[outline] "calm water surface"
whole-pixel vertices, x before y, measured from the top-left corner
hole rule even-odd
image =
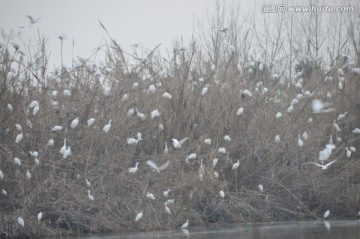
[[[90,235],[79,237],[75,239],[133,239],[137,238],[166,239],[195,238],[193,239],[213,239],[217,238],[232,239],[238,238],[245,239],[256,239],[260,238],[275,239],[283,238],[290,239],[326,239],[330,238],[343,239],[360,239],[360,220],[338,220],[336,221],[315,221],[297,222],[275,223],[258,223],[234,224],[223,226],[211,226],[211,228],[207,228],[191,227],[186,230],[182,230],[178,229],[170,231],[156,232],[146,232],[126,234],[102,235]]]

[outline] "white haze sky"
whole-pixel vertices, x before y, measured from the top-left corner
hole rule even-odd
[[[48,40],[48,48],[51,52],[51,62],[60,62],[60,41],[57,37],[59,33],[63,33],[67,36],[63,48],[65,64],[70,64],[73,56],[89,57],[93,49],[109,38],[99,24],[98,19],[102,22],[112,36],[125,50],[135,43],[141,43],[147,48],[152,48],[161,43],[163,48],[170,48],[174,40],[183,37],[187,46],[194,29],[194,19],[206,19],[207,13],[213,12],[214,0],[58,0],[0,0],[0,27],[8,34],[12,29],[14,34],[22,32],[19,39],[21,48],[30,44],[36,45],[37,31]],[[280,2],[280,0],[249,1],[243,0],[222,0],[229,3],[233,1],[239,2],[244,16],[253,13],[261,13],[261,6],[263,2],[272,3]],[[34,17],[41,17],[40,21],[29,28],[29,22],[25,15],[30,15]],[[294,0],[286,2],[301,2],[293,5],[307,5],[306,1],[298,1]],[[338,4],[338,1],[326,1],[331,5]],[[24,30],[18,27],[25,26]]]

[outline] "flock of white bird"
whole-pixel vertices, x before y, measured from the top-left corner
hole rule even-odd
[[[338,160],[333,160],[327,164],[327,161],[336,147],[331,136],[328,144],[326,144],[324,149],[319,152],[318,162],[312,162],[308,163],[316,166],[325,171]],[[312,112],[315,114],[331,112],[335,110],[331,104],[318,99],[313,99],[311,104]],[[295,109],[296,104],[305,97],[313,97],[313,93],[306,91],[302,94],[298,94],[291,102],[285,113],[292,113]],[[154,172],[160,172],[169,168],[170,160],[159,166],[152,160],[147,160],[146,163]],[[59,152],[63,159],[74,157],[69,144],[68,146],[66,137]],[[171,209],[170,205],[174,203],[175,199],[168,199],[171,189],[166,189],[163,193],[163,197],[167,199],[164,204],[164,209],[167,214],[171,215]],[[40,104],[38,100],[33,100],[28,106],[28,112],[35,117],[41,110]],[[130,108],[127,113],[128,117],[136,117],[140,120],[146,120],[146,114],[139,112],[138,108]],[[14,143],[20,145],[24,137],[24,133],[21,125],[16,122],[15,126],[18,133],[15,138]],[[143,140],[142,135],[139,131],[134,138],[134,136],[126,138],[127,145],[135,145],[139,143]],[[349,115],[346,112],[339,115],[333,122],[333,127],[336,132],[343,130],[337,125]],[[189,136],[180,140],[173,138],[172,142],[174,150],[181,149],[184,144],[189,140]],[[303,147],[309,136],[306,131],[297,136],[297,143],[298,147]],[[150,84],[146,92],[149,94],[154,94],[161,89],[161,84]],[[348,146],[344,148],[344,155],[349,158],[356,149],[354,146]],[[39,166],[39,152],[30,150],[29,154],[34,158],[35,166]],[[113,120],[109,119],[107,124],[102,126],[102,131],[106,134],[110,132]],[[240,93],[248,97],[253,97],[254,93],[258,91],[257,87],[253,92],[247,89],[242,90]],[[136,174],[140,165],[138,161],[132,167],[128,168],[129,174]],[[200,90],[201,97],[205,97],[208,93],[211,85],[207,84]],[[70,126],[73,129],[78,128],[80,121],[78,116],[71,121]],[[150,112],[150,119],[160,117],[161,113],[157,108]],[[185,158],[185,162],[189,163],[197,158],[196,153],[191,153]],[[63,130],[65,126],[59,125],[53,125],[51,131],[55,133]],[[145,213],[143,210],[136,214],[134,221],[136,222],[142,219]],[[204,172],[203,160],[200,163],[199,176],[200,180],[202,180]],[[239,107],[234,115],[241,116],[247,110],[243,107]],[[162,97],[166,100],[170,100],[174,97],[168,92],[163,92]],[[93,126],[96,122],[96,118],[90,118],[86,121],[88,127]],[[22,164],[20,157],[14,157],[13,161],[16,166],[20,167]],[[49,139],[45,146],[48,148],[54,147],[55,143],[54,139]],[[87,189],[87,197],[89,201],[93,201],[97,199],[91,194],[91,190]],[[232,164],[232,170],[236,171],[240,166],[240,159]],[[217,149],[218,154],[227,154],[227,150],[224,146]],[[154,194],[150,192],[146,192],[146,197],[150,200],[155,200],[156,198]],[[105,86],[103,92],[107,97],[111,92],[111,87]],[[24,228],[25,222],[23,218],[19,216],[17,220],[18,224]],[[62,94],[66,97],[71,97],[71,89],[65,89]],[[263,184],[258,184],[258,191],[262,194],[265,190]],[[7,105],[7,109],[10,114],[14,111],[10,101]],[[279,119],[283,117],[284,112],[277,112],[274,119]],[[218,195],[222,198],[226,198],[226,191],[220,190]],[[224,142],[229,142],[233,140],[229,135],[224,135]],[[202,142],[208,145],[212,144],[212,138],[207,138]],[[32,178],[30,171],[26,169],[25,177],[29,180]],[[276,135],[274,142],[278,145],[281,141],[280,135]],[[180,229],[186,229],[190,223],[187,219]],[[218,158],[212,159],[212,165],[214,169],[218,162]],[[129,98],[129,94],[124,94],[121,101],[127,101]],[[37,220],[41,221],[44,213],[40,212],[37,215]],[[28,16],[31,24],[35,24],[38,20]],[[360,134],[360,128],[354,128],[351,133]],[[298,88],[302,88],[302,82],[298,81],[294,86]],[[168,154],[169,150],[165,142],[164,151],[164,155]],[[328,209],[324,215],[324,219],[328,219],[330,212]],[[87,187],[90,188],[91,184],[87,178],[85,181]],[[51,95],[55,98],[59,93],[54,90]],[[268,88],[261,90],[261,94],[267,94]],[[54,99],[51,104],[58,107],[58,102]],[[0,169],[0,180],[4,179],[4,174]],[[218,179],[219,173],[214,170],[213,175]],[[131,88],[135,89],[138,87],[138,84],[136,81]],[[27,120],[29,128],[33,128],[30,120]],[[64,40],[66,35],[59,35],[60,40]],[[219,32],[226,33],[227,29],[219,29]],[[258,70],[262,71],[264,66],[261,63]],[[2,188],[2,194],[6,196],[7,192]],[[341,143],[341,138],[337,136],[336,141]],[[159,129],[161,130],[165,127],[159,123]],[[215,71],[216,67],[211,65],[211,70]],[[354,67],[353,72],[360,72]],[[312,123],[312,117],[307,122]],[[112,72],[110,68],[106,71]],[[340,84],[344,81],[340,79]],[[341,91],[343,86],[339,87]]]

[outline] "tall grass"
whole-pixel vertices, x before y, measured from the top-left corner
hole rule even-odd
[[[5,176],[0,181],[0,189],[6,190],[7,196],[0,194],[0,231],[2,237],[16,237],[72,234],[87,232],[112,232],[179,228],[188,218],[191,225],[256,221],[319,219],[328,208],[332,217],[355,217],[359,209],[360,169],[359,153],[355,152],[347,159],[345,148],[351,146],[360,149],[359,134],[353,134],[352,130],[359,126],[359,76],[351,68],[359,67],[358,58],[351,67],[341,58],[337,59],[329,73],[312,61],[307,63],[313,69],[310,77],[304,79],[301,89],[292,84],[288,86],[285,74],[275,79],[269,65],[264,63],[265,70],[259,71],[258,62],[239,68],[236,53],[231,53],[225,63],[220,62],[212,69],[210,60],[204,57],[200,45],[192,44],[184,51],[175,50],[166,63],[156,49],[143,61],[126,57],[124,51],[113,40],[103,50],[108,54],[102,65],[75,60],[73,66],[48,73],[45,45],[40,45],[39,65],[27,61],[26,55],[12,49],[10,44],[5,41],[1,49],[0,94],[0,124],[2,128],[0,146],[0,169]],[[319,153],[329,141],[331,136],[336,146],[329,160],[337,160],[328,170],[322,170],[309,162],[318,162]],[[336,111],[320,114],[312,113],[311,105],[313,98],[332,103]],[[169,204],[172,215],[165,213],[163,190],[171,189],[169,198],[175,199],[175,204]],[[169,167],[159,173],[153,171],[145,162],[150,159],[160,165],[170,161]],[[65,160],[59,152],[65,138],[73,154]],[[14,140],[18,134],[14,124],[21,124],[25,138],[17,145]],[[173,149],[171,139],[189,138],[180,149]],[[141,131],[143,139],[136,145],[127,145],[127,138],[136,136]],[[144,120],[126,114],[133,107],[147,116]],[[345,80],[342,91],[338,87],[338,68],[343,68]],[[39,101],[40,111],[34,116],[28,106],[34,100]],[[336,131],[332,124],[339,114],[348,112],[343,120],[337,121],[342,131]],[[309,136],[302,147],[297,146],[298,136],[306,131]],[[28,152],[38,150],[40,165],[35,167],[34,158]],[[301,93],[292,113],[287,112],[290,102]],[[140,169],[134,174],[127,172],[136,160]],[[109,133],[103,133],[102,128],[111,119],[113,123]],[[78,116],[80,120],[79,127],[71,128],[70,122]],[[190,153],[197,153],[197,158],[186,164],[185,160]],[[161,113],[160,117],[150,118],[150,112],[156,109]],[[86,122],[91,117],[97,118],[95,124],[89,127]],[[62,131],[52,132],[51,128],[56,125],[64,126]],[[18,216],[24,219],[26,227],[21,227],[17,222]],[[52,148],[45,145],[51,137],[56,142]],[[86,194],[89,188],[95,200],[91,202]],[[146,192],[152,192],[157,200],[146,198]],[[14,164],[14,157],[21,158],[21,167]],[[232,166],[238,159],[241,166],[233,171]],[[135,223],[136,215],[142,211],[145,215]],[[104,86],[111,86],[110,94],[104,94]],[[43,212],[43,219],[38,222],[36,217],[39,212]],[[241,106],[245,112],[239,117],[236,113]],[[211,146],[204,143],[205,138],[212,138]],[[279,145],[273,141],[277,134],[281,139]],[[171,94],[171,99],[162,98],[164,92]],[[209,89],[205,95],[200,94],[205,85]],[[168,155],[163,154],[166,142],[169,148]],[[151,84],[156,86],[156,92],[148,91]],[[71,90],[71,97],[63,94],[65,89]],[[218,153],[220,147],[226,148],[226,154]],[[282,118],[275,119],[276,112],[282,112]],[[252,92],[252,96],[241,93],[246,89]],[[7,108],[8,102],[14,107],[11,113]],[[213,158],[218,158],[218,164],[213,168]],[[229,135],[232,141],[224,141],[224,135]],[[258,184],[263,184],[264,192],[258,190]],[[225,198],[220,197],[219,190],[225,191]],[[86,187],[85,178],[91,182],[91,187]],[[325,76],[331,76],[334,80],[324,81]],[[31,180],[25,176],[28,169],[31,174]],[[306,90],[312,92],[311,97],[304,94]],[[124,94],[128,94],[128,99],[124,101]],[[132,87],[136,81],[139,87]],[[57,90],[57,97],[51,94]],[[213,172],[220,174],[217,179]]]

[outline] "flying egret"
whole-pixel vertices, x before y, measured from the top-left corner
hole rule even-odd
[[[25,223],[24,225],[24,221],[22,217],[18,217],[17,221],[20,226],[24,227]]]
[[[227,27],[224,28],[216,30],[219,32],[225,33],[229,30],[228,29]]]
[[[225,197],[225,195],[224,191],[221,190],[219,193],[220,197],[223,198]]]
[[[94,124],[95,122],[95,118],[91,118],[87,120],[88,127],[89,126],[90,126]]]
[[[30,25],[30,26],[38,22],[41,18],[37,17],[38,18],[35,18],[29,15],[27,15],[25,16],[29,19]]]
[[[340,132],[341,130],[337,123],[336,124],[336,120],[333,121],[333,126],[336,130],[336,131]]]
[[[65,159],[69,156],[71,155],[71,147],[68,147],[65,151],[63,155],[64,160]]]
[[[185,220],[187,221],[181,226],[181,229],[187,228],[189,224],[189,220]]]
[[[54,146],[54,141],[55,140],[51,139],[47,142],[46,147],[50,147]]]
[[[146,197],[152,200],[155,200],[155,197],[153,193],[147,192]]]
[[[43,217],[43,213],[41,212],[40,211],[37,215],[37,220],[40,221],[41,221],[42,217]]]
[[[258,188],[261,194],[262,193],[263,193],[264,190],[262,184],[260,184],[259,183]]]
[[[14,163],[19,166],[21,166],[21,160],[19,158],[15,157],[14,159]]]
[[[240,107],[237,112],[236,114],[239,116],[243,114],[244,110],[244,108],[242,107]]]
[[[29,170],[27,170],[26,176],[30,181],[31,177],[31,172],[30,174]]]
[[[328,209],[324,214],[324,219],[327,219],[329,217],[330,213],[330,212]]]
[[[344,148],[346,149],[346,154],[349,159],[351,156],[351,150],[348,149],[348,147]]]
[[[78,126],[79,122],[79,118],[74,118],[76,119],[73,119],[70,126],[72,127],[70,128],[76,128]]]
[[[280,112],[279,111],[276,115],[276,117],[277,119],[282,117],[282,113]]]
[[[204,143],[208,145],[211,145],[211,140],[212,139],[208,138],[204,140]]]
[[[108,133],[111,127],[111,124],[112,120],[110,119],[108,124],[107,124],[103,127],[103,131],[106,133]]]
[[[298,146],[301,147],[302,147],[304,143],[303,142],[300,137],[300,135],[298,135]]]
[[[171,214],[171,212],[169,207],[168,207],[166,202],[164,203],[166,214],[167,212],[170,216]]]
[[[274,139],[275,143],[279,143],[280,141],[280,137],[281,136],[277,135],[275,137],[275,141]]]
[[[151,161],[153,160],[148,160],[147,159],[146,164],[149,166],[157,172],[159,173],[164,170],[168,167],[170,162],[169,160],[165,163],[162,165],[158,167],[155,162]]]
[[[15,143],[20,143],[22,140],[24,136],[22,132],[19,132],[21,133],[17,135],[15,141]]]
[[[169,195],[169,191],[170,193],[171,189],[167,189],[167,190],[163,192],[163,195],[166,199]]]
[[[136,162],[134,167],[129,167],[128,172],[129,170],[129,173],[135,174],[137,172],[138,168],[139,162]]]
[[[322,170],[325,170],[329,168],[329,166],[336,162],[336,160],[334,160],[329,163],[325,165],[319,164],[314,162],[310,162],[310,164],[313,164],[317,166],[321,167]]]
[[[135,218],[135,222],[139,220],[143,217],[143,212],[139,212],[136,216]]]
[[[181,148],[183,143],[187,140],[188,140],[188,137],[185,138],[179,141],[177,139],[173,138],[172,140],[174,148],[177,149]]]
[[[91,187],[91,185],[90,181],[86,178],[85,180],[86,184],[87,187]]]
[[[239,160],[238,159],[237,162],[232,165],[232,170],[234,170],[238,168],[240,164]]]
[[[61,155],[65,155],[64,154],[67,148],[66,145],[66,139],[64,139],[64,144],[61,148],[59,152]]]
[[[90,190],[86,190],[88,191],[88,198],[90,201],[94,201],[94,198],[92,194],[91,196]]]

